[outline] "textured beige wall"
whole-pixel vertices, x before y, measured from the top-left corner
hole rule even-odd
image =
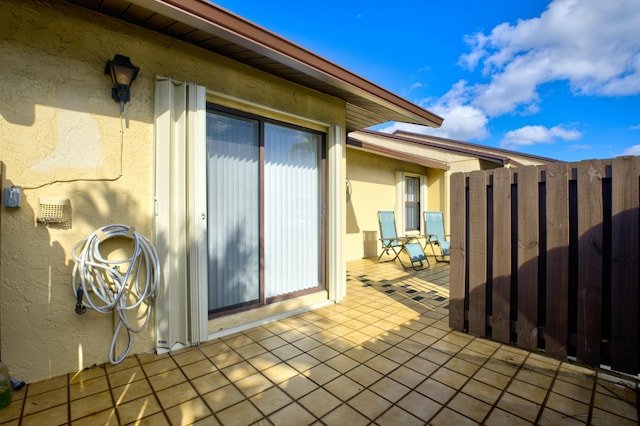
[[[377,216],[378,210],[396,210],[395,172],[398,170],[406,172],[426,175],[428,182],[428,208],[436,210],[443,210],[444,178],[444,171],[430,169],[411,163],[401,161],[365,152],[355,149],[347,148],[347,176],[351,182],[352,192],[347,208],[346,234],[344,249],[345,259],[348,261],[379,254],[380,244],[378,240],[379,236],[379,226]]]
[[[154,78],[158,75],[195,82],[217,91],[322,122],[344,124],[344,102],[286,82],[210,53],[157,34],[80,9],[61,1],[39,1],[3,0],[0,4],[0,57],[4,58],[0,72],[0,159],[6,166],[2,186],[21,185],[23,189],[22,207],[17,209],[2,208],[0,290],[1,355],[14,377],[28,381],[44,379],[108,361],[108,349],[114,329],[113,316],[90,311],[82,317],[74,313],[75,303],[70,284],[73,262],[70,252],[74,244],[98,228],[111,223],[123,223],[150,237],[152,228],[153,126]],[[132,88],[131,102],[125,106],[122,135],[119,105],[110,98],[110,78],[104,74],[104,64],[116,53],[128,56],[141,71]],[[62,229],[35,223],[37,203],[40,196],[63,196],[70,200],[72,211],[71,229]],[[133,354],[154,348],[153,326],[134,336]]]

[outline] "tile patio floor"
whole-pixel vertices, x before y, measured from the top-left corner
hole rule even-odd
[[[638,383],[603,372],[587,369],[451,330],[448,326],[448,266],[441,263],[421,272],[403,271],[396,262],[375,265],[370,259],[348,263],[348,293],[344,302],[300,314],[170,354],[131,356],[117,366],[108,364],[25,386],[14,394],[12,405],[0,411],[0,423],[13,425],[102,424],[302,425],[309,424],[346,425],[476,425],[559,424],[638,425]]]

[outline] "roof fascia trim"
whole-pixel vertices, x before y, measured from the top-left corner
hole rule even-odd
[[[348,136],[347,141],[347,147],[353,148],[375,154],[399,160],[418,164],[430,168],[447,171],[451,168],[447,164],[434,160],[423,157],[408,154],[371,144]]]
[[[128,0],[133,3],[228,40],[246,48],[253,50],[263,55],[331,85],[342,89],[389,109],[408,118],[412,122],[432,127],[438,127],[444,122],[442,118],[345,69],[330,61],[270,31],[210,2],[199,0]]]

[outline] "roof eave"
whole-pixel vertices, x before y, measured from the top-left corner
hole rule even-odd
[[[390,121],[401,121],[433,127],[442,126],[442,118],[345,69],[330,61],[262,27],[210,2],[199,0],[128,0],[133,3],[215,35],[225,38],[234,43],[254,51],[319,80],[388,109],[392,114],[381,116],[378,124]]]

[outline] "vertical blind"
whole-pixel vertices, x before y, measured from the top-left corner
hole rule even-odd
[[[214,310],[260,299],[259,298],[259,121],[233,116],[217,112],[208,112],[207,125],[208,236],[209,266],[209,310]]]
[[[320,266],[321,262],[321,172],[320,163],[321,137],[316,134],[300,130],[267,123],[265,127],[265,179],[264,183],[265,199],[265,229],[264,236],[265,254],[265,297],[271,297],[319,286],[321,282]]]

